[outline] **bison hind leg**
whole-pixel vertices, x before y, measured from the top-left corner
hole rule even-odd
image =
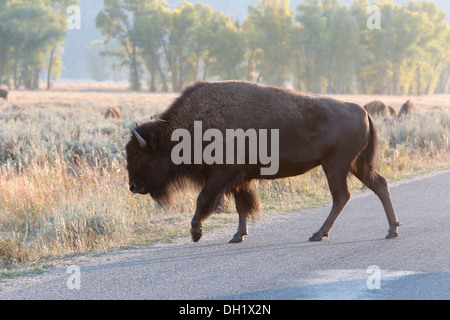
[[[351,172],[367,187],[373,191],[378,197],[382,203],[389,225],[388,235],[387,233],[386,239],[393,239],[399,236],[398,228],[400,225],[393,205],[389,188],[387,180],[375,171],[372,178],[367,178],[367,175],[365,166],[360,164],[356,167],[352,168]]]
[[[254,218],[257,217],[260,211],[260,204],[256,194],[252,189],[250,183],[247,183],[242,186],[237,187],[232,190],[235,200],[236,205],[236,209],[239,215],[239,221],[237,233],[233,237],[228,243],[241,243],[246,235],[248,235],[247,220],[249,216]]]
[[[309,241],[314,242],[320,242],[324,238],[329,238],[329,233],[336,220],[351,197],[347,185],[347,176],[349,171],[350,163],[338,158],[322,164],[322,166],[326,175],[331,194],[332,194],[333,203],[331,211],[328,217],[320,229],[310,237]]]

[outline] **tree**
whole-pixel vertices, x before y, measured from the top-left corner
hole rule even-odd
[[[361,58],[360,53],[362,49],[359,43],[359,31],[357,23],[351,14],[350,9],[346,6],[339,6],[337,1],[329,1],[327,6],[323,5],[325,9],[324,13],[327,18],[326,39],[326,48],[325,74],[327,81],[327,87],[326,92],[338,94],[343,93],[349,93],[354,82],[357,63]]]
[[[243,34],[239,27],[231,21],[230,17],[220,13],[217,14],[215,19],[211,44],[209,50],[211,60],[211,73],[219,78],[224,80],[243,79],[244,77],[245,68],[243,64],[245,52],[245,46]],[[204,79],[206,79],[206,71],[204,74]]]
[[[47,0],[47,6],[59,15],[55,15],[55,20],[50,23],[54,23],[53,29],[59,31],[59,33],[54,33],[54,37],[49,44],[50,51],[47,72],[47,90],[50,90],[51,84],[51,78],[52,74],[59,77],[62,66],[61,56],[56,53],[63,52],[61,45],[65,38],[66,30],[67,29],[66,22],[66,13],[69,6],[78,4],[78,1],[74,0]]]
[[[193,36],[195,43],[193,55],[194,59],[193,67],[196,80],[205,80],[209,77],[213,77],[217,76],[221,79],[236,79],[240,77],[240,66],[242,62],[244,51],[242,35],[237,26],[233,24],[230,17],[219,11],[214,11],[211,7],[202,5],[198,2],[195,6],[196,23],[193,29]]]
[[[339,0],[304,0],[297,8],[295,19],[288,0],[261,0],[258,5],[248,7],[248,17],[241,25],[223,13],[201,3],[184,2],[171,12],[165,0],[105,0],[105,9],[97,18],[97,24],[102,31],[106,42],[113,38],[120,44],[120,50],[108,49],[107,53],[115,55],[130,67],[130,81],[133,87],[140,87],[139,75],[142,61],[150,77],[149,86],[151,91],[171,89],[177,93],[188,83],[200,80],[244,79],[280,86],[291,85],[295,88],[316,92],[339,93],[356,92],[386,94],[424,94],[447,90],[450,79],[450,49],[445,44],[450,42],[449,27],[444,15],[433,2],[425,1],[411,1],[401,6],[394,4],[393,0],[374,1],[381,10],[381,29],[370,30],[367,26],[369,0],[355,0],[351,7],[339,4]],[[0,49],[0,72],[3,57],[7,51]],[[15,48],[12,44],[9,53],[14,52]]]
[[[381,17],[382,29],[364,33],[368,49],[372,54],[370,60],[362,70],[361,75],[368,87],[368,91],[372,93],[385,94],[427,94],[433,92],[439,81],[440,76],[443,71],[448,60],[448,49],[443,45],[450,29],[445,19],[445,14],[439,11],[435,3],[424,1],[410,1],[401,7],[390,1],[377,3],[383,13]]]
[[[197,80],[198,62],[201,43],[199,41],[197,25],[201,22],[197,18],[198,9],[191,3],[183,2],[180,7],[174,10],[170,16],[170,33],[167,40],[163,43],[164,51],[167,62],[171,75],[172,88],[174,92],[179,92],[183,87],[185,82],[192,82]]]
[[[191,83],[198,80],[204,80],[217,76],[222,79],[235,79],[241,76],[241,64],[244,51],[242,34],[236,25],[231,22],[231,18],[222,13],[200,3],[195,5],[185,2],[170,13],[165,6],[151,16],[144,25],[140,34],[145,34],[143,43],[144,53],[154,62],[162,80],[164,78],[161,65],[165,65],[168,71],[173,91],[180,92],[185,83]],[[164,64],[159,62],[159,57],[164,57]],[[151,30],[155,24],[159,25]]]
[[[147,1],[147,4],[145,8],[136,19],[134,26],[137,38],[137,43],[142,52],[141,54],[151,78],[150,91],[156,91],[156,85],[155,80],[158,73],[161,80],[164,92],[168,92],[168,84],[166,72],[161,61],[163,43],[168,36],[169,32],[170,14],[167,3],[164,0],[159,2],[154,0],[152,1]]]
[[[324,57],[325,39],[325,33],[327,22],[318,0],[308,0],[297,8],[297,14],[296,19],[300,24],[296,32],[297,40],[300,46],[303,57],[305,69],[304,72],[304,79],[307,90],[314,92],[321,92],[322,88],[322,79],[324,74],[325,74],[323,61],[327,59]]]
[[[338,0],[324,0],[320,2],[316,0],[309,0],[297,8],[296,20],[300,24],[296,31],[299,44],[304,56],[306,86],[310,91],[317,92],[325,91],[329,93],[346,93],[350,91],[355,79],[355,73],[362,56],[363,47],[360,43],[360,26],[348,6],[339,6]]]
[[[79,2],[74,0],[43,0],[30,2],[26,1],[10,1],[2,0],[0,4],[0,52],[0,84],[6,78],[8,85],[11,73],[16,90],[22,85],[27,89],[38,89],[40,74],[43,67],[47,66],[47,82],[49,88],[50,76],[58,74],[62,66],[60,59],[56,54],[62,50],[58,49],[64,40],[67,27],[65,10],[61,10],[67,5]]]
[[[121,45],[120,51],[106,53],[124,58],[123,63],[129,66],[130,74],[130,89],[134,91],[141,91],[140,72],[140,63],[137,42],[137,34],[133,28],[134,24],[134,18],[142,7],[144,3],[143,1],[131,0],[122,1],[116,0],[104,0],[104,10],[99,13],[96,19],[97,28],[101,30],[102,34],[105,38],[105,45],[112,39],[116,39]]]
[[[364,67],[368,64],[370,60],[373,56],[369,50],[369,46],[366,40],[366,33],[371,31],[367,28],[367,24],[368,14],[367,9],[369,6],[369,0],[355,0],[351,8],[351,14],[353,22],[353,30],[358,37],[357,42],[357,47],[353,53],[354,55],[354,68],[356,88],[356,92],[358,92],[366,94],[368,85],[365,78],[361,76],[363,72]]]
[[[39,74],[41,69],[45,63],[45,54],[50,51],[54,44],[60,42],[64,39],[66,26],[63,17],[41,3],[33,4],[28,3],[14,2],[2,12],[0,19],[0,28],[8,40],[4,41],[11,47],[9,54],[12,54],[13,65],[14,88],[18,89],[23,82],[26,89],[38,89]],[[7,56],[9,50],[5,49]],[[1,60],[6,60],[4,55]]]
[[[156,91],[159,80],[163,91],[168,91],[170,82],[173,91],[178,92],[183,88],[184,84],[200,80],[204,80],[218,76],[226,78],[239,78],[242,73],[242,59],[244,51],[242,34],[238,26],[232,23],[230,17],[222,13],[200,3],[194,5],[185,1],[176,10],[170,11],[165,1],[149,0],[130,0],[128,7],[122,7],[117,3],[110,3],[110,7],[105,7],[105,11],[97,17],[98,26],[102,29],[106,41],[113,36],[122,43],[122,53],[132,52],[128,48],[130,44],[134,45],[138,55],[142,60],[150,76],[149,91]],[[135,57],[126,54],[121,54],[126,64]],[[120,56],[120,52],[108,52]],[[128,10],[126,15],[123,10]]]
[[[9,39],[7,31],[1,22],[5,13],[7,9],[6,4],[6,0],[2,0],[1,2],[0,0],[0,43],[2,44],[0,47],[0,86],[2,85],[4,80],[6,77],[7,70],[8,64],[8,59],[10,50],[10,46]]]
[[[450,30],[448,30],[445,38],[443,42],[442,43],[443,48],[444,46],[443,58],[443,62],[442,69],[440,73],[435,92],[438,93],[443,93],[448,92],[449,85],[450,81]]]
[[[247,40],[249,46],[247,56],[250,58],[248,64],[255,63],[255,67],[259,72],[262,79],[267,83],[279,86],[283,86],[288,76],[288,68],[290,64],[290,48],[294,13],[289,7],[289,0],[261,0],[260,4],[248,7],[248,17],[244,23],[244,34]],[[249,72],[254,67],[248,67]]]
[[[417,2],[410,1],[405,5],[404,10],[409,11],[417,22],[417,28],[419,37],[414,51],[417,54],[412,54],[408,57],[416,66],[416,86],[417,94],[427,94],[432,93],[438,84],[440,76],[449,60],[449,48],[444,43],[448,43],[449,27],[446,21],[446,16],[444,12],[439,11],[436,3],[423,1]]]

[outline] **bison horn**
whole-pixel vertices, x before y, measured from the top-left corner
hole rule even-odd
[[[141,148],[145,148],[147,147],[147,143],[145,139],[140,136],[134,128],[133,131],[132,131],[139,143],[141,147]]]

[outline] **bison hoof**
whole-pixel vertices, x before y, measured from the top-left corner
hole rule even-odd
[[[313,235],[313,236],[309,238],[309,241],[312,242],[318,242],[322,241],[322,238],[328,238],[328,234],[322,235],[320,233],[316,233],[314,234]]]
[[[242,236],[236,236],[236,235],[227,243],[233,244],[242,243],[244,239],[244,237]]]
[[[197,229],[197,230],[192,229],[191,232],[193,242],[198,242],[202,236],[202,231],[201,229]]]
[[[394,239],[398,237],[399,235],[400,234],[396,231],[389,231],[388,236],[387,234],[386,239]]]

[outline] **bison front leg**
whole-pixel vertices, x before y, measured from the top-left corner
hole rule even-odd
[[[210,216],[217,206],[223,194],[215,195],[210,194],[207,190],[203,190],[199,196],[197,200],[196,212],[191,222],[191,232],[192,238],[194,242],[198,242],[202,236],[203,221],[207,219]]]
[[[239,221],[237,233],[233,237],[228,243],[241,243],[246,235],[248,235],[247,224],[247,220],[249,216],[255,216],[260,210],[260,205],[257,197],[255,193],[252,189],[249,183],[234,189],[233,193],[235,200],[236,206],[239,216]]]
[[[223,197],[229,183],[235,181],[230,176],[223,172],[218,172],[212,176],[208,179],[199,196],[197,200],[196,211],[194,216],[191,222],[191,232],[192,238],[194,242],[198,242],[202,236],[202,231],[203,223],[214,211],[217,207],[220,201]]]

